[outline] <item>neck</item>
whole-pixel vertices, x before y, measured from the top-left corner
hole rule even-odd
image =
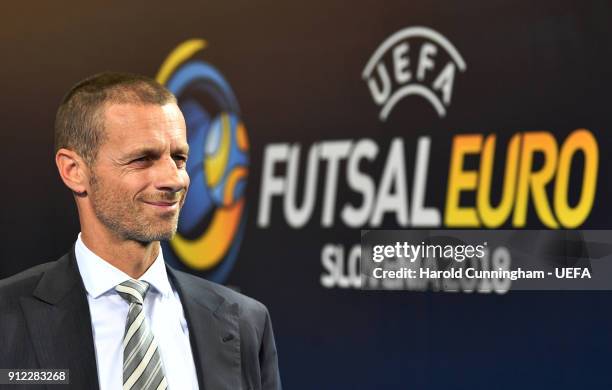
[[[144,243],[131,240],[122,239],[111,234],[99,234],[87,229],[82,229],[81,238],[87,247],[95,254],[132,278],[137,279],[142,276],[153,263],[159,254],[160,248],[159,241],[155,241]]]

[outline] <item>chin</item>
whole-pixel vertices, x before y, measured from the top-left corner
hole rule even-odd
[[[156,231],[151,230],[147,231],[134,232],[127,235],[131,238],[141,242],[148,242],[169,240],[173,237],[176,232],[176,225],[175,227],[164,229],[163,230],[159,229]]]
[[[175,235],[177,230],[175,226],[173,229],[166,231],[162,232],[161,231],[159,236],[164,238],[160,239],[162,240],[170,240]]]

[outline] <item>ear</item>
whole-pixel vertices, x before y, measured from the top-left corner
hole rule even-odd
[[[78,195],[84,194],[87,192],[89,184],[89,169],[82,158],[72,150],[62,148],[57,151],[55,157],[55,161],[61,178],[66,186]]]

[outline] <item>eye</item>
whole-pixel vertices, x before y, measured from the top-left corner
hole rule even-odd
[[[187,157],[185,156],[179,155],[173,157],[176,163],[177,167],[181,168],[185,166],[186,165]]]
[[[129,163],[139,165],[144,165],[151,162],[152,160],[153,159],[149,156],[141,156],[141,157],[134,159]]]

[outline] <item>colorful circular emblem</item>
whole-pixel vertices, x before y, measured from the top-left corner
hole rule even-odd
[[[198,273],[210,280],[223,283],[234,265],[245,228],[245,190],[248,172],[249,156],[249,145],[246,129],[240,118],[240,110],[233,91],[221,73],[213,66],[199,59],[193,59],[195,53],[205,48],[205,40],[195,39],[180,44],[166,59],[157,76],[157,80],[164,85],[176,96],[187,123],[187,135],[190,151],[187,167],[191,182],[187,197],[179,218],[178,231],[171,241],[162,243],[164,258],[169,264]]]

